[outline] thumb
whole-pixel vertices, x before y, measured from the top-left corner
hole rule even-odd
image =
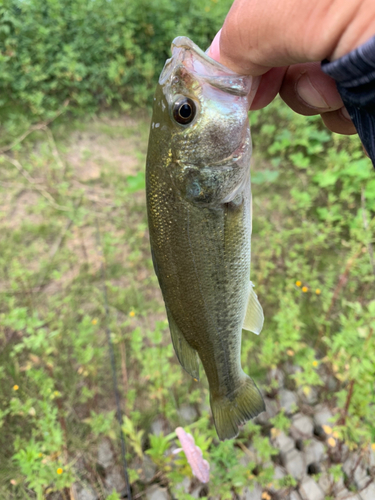
[[[210,54],[224,65],[240,74],[249,74],[253,76],[264,75],[270,68],[288,66],[295,64],[320,61],[326,58],[336,58],[358,46],[365,34],[369,38],[367,31],[362,29],[366,18],[365,7],[375,12],[374,0],[352,0],[348,2],[329,0],[235,0],[225,20],[223,27],[215,38]],[[351,32],[347,26],[355,25]]]

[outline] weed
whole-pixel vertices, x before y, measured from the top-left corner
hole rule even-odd
[[[87,476],[102,499],[105,498],[100,473],[95,470],[97,444],[105,435],[114,441],[118,432],[109,361],[105,344],[105,308],[101,291],[100,261],[104,258],[109,301],[109,326],[115,349],[125,415],[123,431],[128,440],[128,458],[133,492],[142,493],[145,487],[141,468],[147,455],[156,468],[155,477],[181,499],[192,497],[181,485],[184,477],[192,477],[186,457],[171,452],[180,445],[173,431],[181,422],[180,409],[188,404],[193,410],[193,423],[183,422],[211,465],[210,495],[231,498],[242,491],[243,487],[258,482],[266,491],[271,483],[278,488],[294,486],[293,478],[273,479],[277,453],[261,426],[252,422],[245,426],[237,440],[218,443],[208,407],[208,387],[204,376],[199,384],[190,379],[177,362],[170,339],[164,308],[149,254],[142,164],[146,147],[148,123],[107,116],[102,124],[100,120],[72,124],[70,131],[66,122],[57,122],[49,129],[54,141],[45,130],[33,131],[12,153],[1,155],[0,188],[0,444],[4,466],[0,468],[0,498],[16,500],[30,497],[44,498],[53,491],[61,491]],[[265,376],[270,368],[290,367],[287,383],[307,395],[313,388],[319,392],[320,401],[330,401],[337,409],[332,430],[334,438],[351,449],[364,449],[375,442],[374,430],[375,302],[372,245],[374,244],[374,180],[369,160],[363,159],[358,139],[332,135],[323,128],[317,118],[298,117],[278,100],[265,110],[251,114],[254,154],[253,185],[252,279],[265,312],[265,328],[259,337],[244,333],[241,362],[260,387],[271,392],[276,389],[275,383],[267,386]],[[270,420],[271,433],[288,432],[290,420],[282,411]],[[128,147],[127,156],[135,157],[130,171],[119,160],[109,161],[121,148]],[[91,133],[103,147],[86,156],[84,144]],[[98,248],[95,233],[97,219],[101,233],[102,249]],[[339,465],[331,471],[335,478],[343,474]],[[328,389],[329,376],[336,383],[336,390]],[[108,491],[106,497],[115,500],[117,493]],[[3,156],[7,155],[18,163],[9,163]]]

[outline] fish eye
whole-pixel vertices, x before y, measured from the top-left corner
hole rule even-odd
[[[175,121],[183,125],[188,124],[194,119],[196,112],[196,106],[193,100],[189,98],[185,97],[184,98],[178,99],[175,103],[173,109],[173,117]]]

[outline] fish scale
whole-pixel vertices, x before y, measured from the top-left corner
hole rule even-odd
[[[199,359],[208,379],[214,423],[220,439],[234,438],[238,433],[238,426],[265,410],[263,400],[255,384],[241,367],[241,342],[242,328],[259,333],[263,324],[263,313],[250,281],[251,199],[249,166],[251,149],[247,96],[250,88],[250,79],[237,75],[211,59],[186,37],[179,37],[172,43],[172,58],[168,60],[161,74],[155,96],[146,167],[146,188],[151,249],[154,266],[164,298],[173,344],[181,365],[194,379],[199,379]]]

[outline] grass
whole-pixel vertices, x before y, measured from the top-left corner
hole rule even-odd
[[[106,436],[116,445],[115,405],[105,334],[107,319],[115,347],[124,412],[132,491],[141,494],[145,487],[144,464],[147,455],[154,461],[156,480],[183,499],[192,497],[177,488],[184,477],[191,474],[185,458],[174,459],[169,452],[177,424],[190,428],[214,471],[209,487],[210,495],[230,499],[254,478],[266,489],[272,479],[275,450],[259,425],[250,422],[235,442],[218,443],[208,408],[207,381],[197,384],[182,371],[172,350],[164,308],[150,258],[145,207],[143,171],[147,145],[148,117],[107,115],[76,122],[58,119],[46,129],[35,131],[10,151],[0,155],[0,305],[0,422],[1,434],[0,499],[52,498],[53,491],[68,499],[74,482],[93,485],[100,498],[120,498],[106,491],[103,472],[96,468],[97,445]],[[288,377],[287,386],[308,395],[312,388],[318,390],[320,401],[329,403],[335,414],[334,427],[338,442],[361,449],[375,443],[375,428],[372,423],[375,340],[374,262],[371,250],[374,242],[375,183],[369,160],[363,158],[358,140],[329,135],[316,119],[296,116],[279,102],[251,116],[255,152],[252,171],[254,212],[252,278],[267,318],[261,337],[245,335],[242,348],[243,366],[269,395],[276,388],[265,379],[270,369],[295,365],[303,369]],[[252,442],[258,452],[257,463],[243,464],[244,446]],[[101,271],[104,264],[110,315],[106,318]],[[275,431],[288,429],[288,419],[282,415],[273,424]],[[183,418],[185,407],[193,408],[193,423]],[[326,381],[330,375],[337,383],[337,391],[329,390]],[[156,420],[163,432],[158,436],[151,432]]]

